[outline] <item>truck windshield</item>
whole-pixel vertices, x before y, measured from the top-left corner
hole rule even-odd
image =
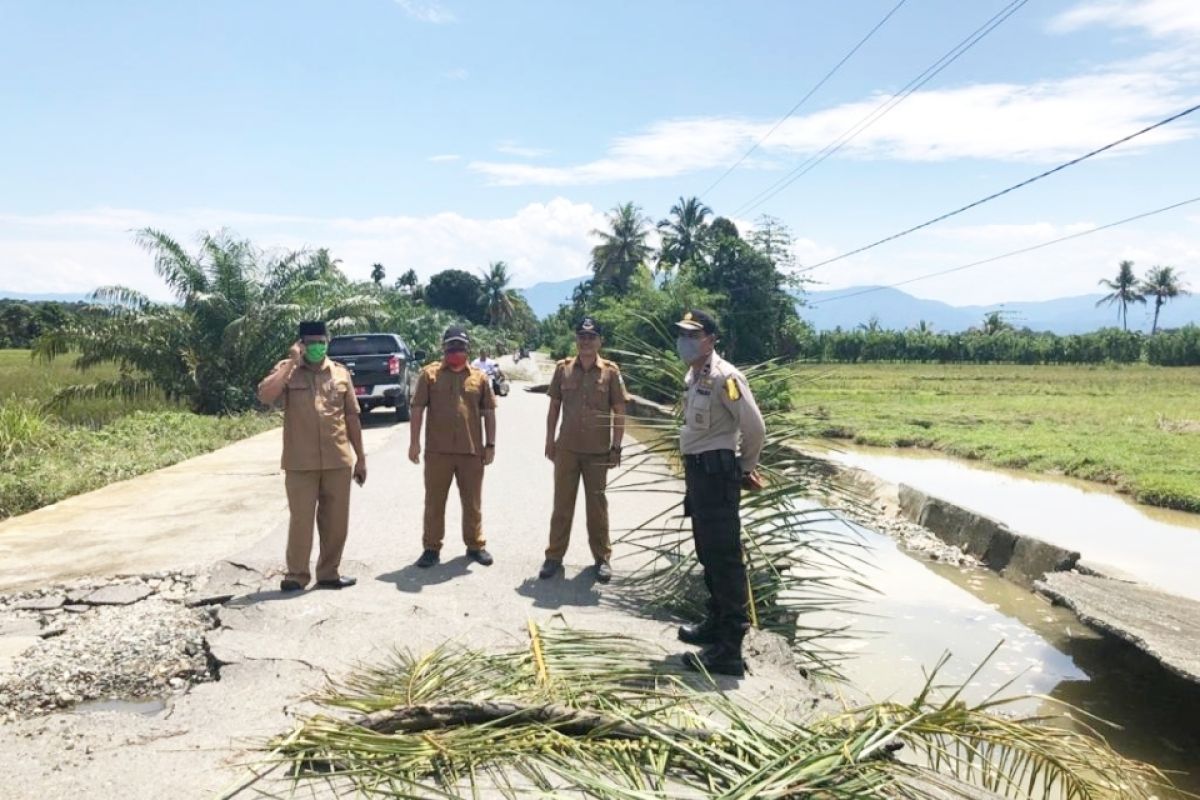
[[[358,336],[335,337],[330,342],[328,349],[328,355],[332,357],[353,356],[376,354],[390,354],[400,352],[401,347],[397,339],[391,336],[381,335],[364,335]]]

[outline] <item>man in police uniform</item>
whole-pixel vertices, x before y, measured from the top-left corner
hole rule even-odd
[[[420,464],[420,434],[427,415],[425,447],[425,502],[422,555],[415,564],[425,569],[438,563],[445,532],[445,508],[451,481],[457,482],[462,509],[462,533],[467,557],[484,566],[491,566],[494,558],[485,548],[481,519],[481,498],[484,467],[492,463],[495,452],[495,400],[489,376],[467,364],[468,335],[464,329],[456,326],[446,330],[443,337],[443,361],[424,367],[411,403],[409,460]]]
[[[569,542],[579,482],[583,480],[589,542],[595,566],[596,579],[605,583],[611,578],[609,533],[606,488],[608,470],[619,465],[625,424],[624,416],[627,397],[618,365],[598,356],[602,341],[600,325],[589,317],[584,317],[576,327],[577,356],[558,361],[548,392],[550,403],[547,419],[545,454],[555,465],[554,508],[550,524],[549,543],[539,577],[547,580],[560,570]],[[562,424],[559,430],[560,411]]]
[[[299,323],[299,338],[287,355],[258,386],[258,399],[268,406],[282,400],[284,415],[282,464],[290,514],[286,555],[287,573],[281,584],[281,591],[299,591],[308,585],[310,578],[309,566],[315,513],[320,545],[316,571],[318,586],[339,589],[356,584],[356,579],[338,574],[347,535],[351,479],[364,484],[367,472],[358,406],[349,370],[325,357],[328,340],[325,322],[307,321]]]
[[[741,643],[749,624],[747,579],[741,550],[740,493],[744,483],[751,488],[759,486],[755,471],[765,438],[765,424],[743,374],[713,351],[718,331],[715,319],[705,311],[691,310],[676,325],[678,355],[691,366],[685,378],[684,419],[680,440],[686,479],[685,514],[691,515],[695,547],[710,596],[704,621],[679,628],[679,638],[686,643],[707,646],[699,655],[688,653],[683,659],[689,668],[739,676],[744,674]]]

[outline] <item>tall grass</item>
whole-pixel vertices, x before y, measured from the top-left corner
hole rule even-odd
[[[27,351],[0,350],[0,459],[5,467],[0,474],[0,519],[31,511],[70,496],[144,473],[217,448],[279,424],[277,415],[252,413],[225,417],[202,417],[160,397],[145,397],[133,400],[118,398],[94,398],[55,404],[50,399],[63,387],[78,383],[80,373],[63,362],[34,362]],[[102,380],[117,375],[113,368],[96,367]]]
[[[809,435],[851,440],[860,444],[891,447],[922,447],[1006,467],[1061,474],[1106,483],[1144,503],[1200,512],[1200,368],[1131,366],[1036,366],[905,364],[856,364],[799,367],[797,375],[821,374],[820,380],[798,382],[793,389],[793,422]]]

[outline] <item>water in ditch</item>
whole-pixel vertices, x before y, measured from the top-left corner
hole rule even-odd
[[[1200,515],[1140,505],[1100,484],[1059,477],[1041,476],[984,466],[921,451],[841,446],[822,454],[837,463],[865,470],[890,483],[904,483],[1007,524],[1013,530],[1081,553],[1087,562],[1115,575],[1129,576],[1177,595],[1200,600]]]
[[[939,674],[938,684],[953,685],[966,681],[995,646],[999,648],[968,685],[962,697],[969,702],[979,702],[994,694],[1028,698],[1008,710],[1028,714],[1062,712],[1062,708],[1038,698],[1044,694],[1122,727],[1108,728],[1092,723],[1122,754],[1189,775],[1172,777],[1176,784],[1187,791],[1200,793],[1200,690],[1165,673],[1141,653],[1097,635],[1068,612],[982,568],[960,568],[908,557],[889,537],[855,526],[870,551],[863,577],[874,591],[862,591],[855,613],[833,612],[806,616],[806,622],[846,627],[849,637],[836,644],[847,655],[841,669],[851,685],[868,699],[907,701],[925,684],[927,671],[947,652],[952,657]]]

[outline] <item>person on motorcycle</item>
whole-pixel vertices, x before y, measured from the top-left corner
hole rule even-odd
[[[501,371],[498,362],[489,358],[487,350],[481,348],[479,356],[470,366],[485,373],[490,379],[494,394],[501,396],[507,396],[508,392],[507,380]]]

